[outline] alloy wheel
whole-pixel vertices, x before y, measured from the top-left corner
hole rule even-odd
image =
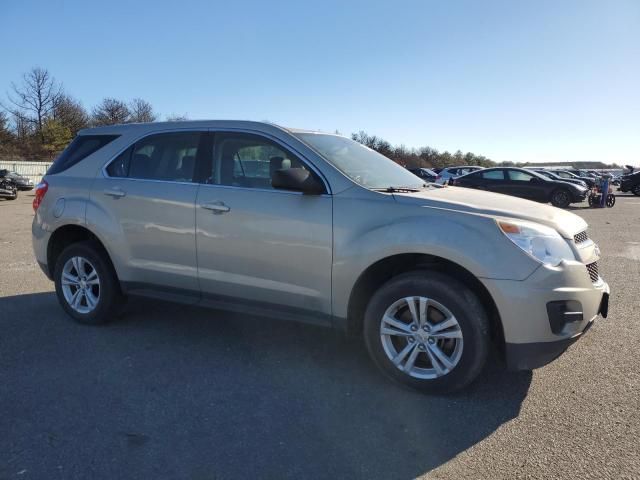
[[[100,280],[97,271],[91,262],[85,258],[80,256],[75,256],[68,259],[64,265],[62,272],[61,285],[64,297],[69,306],[78,313],[85,314],[91,313],[96,307],[100,299]]]
[[[386,309],[380,324],[380,338],[386,355],[395,366],[409,376],[420,379],[432,379],[444,376],[452,371],[460,361],[463,349],[463,337],[461,328],[456,318],[448,308],[432,299],[420,296],[401,298]]]

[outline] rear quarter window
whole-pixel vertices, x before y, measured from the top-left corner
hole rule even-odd
[[[102,148],[117,138],[119,135],[81,135],[76,137],[56,159],[46,173],[49,175],[56,174],[66,170]]]

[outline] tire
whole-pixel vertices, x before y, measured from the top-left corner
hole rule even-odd
[[[438,272],[417,271],[394,277],[382,286],[372,297],[365,312],[364,325],[364,337],[369,354],[378,368],[387,376],[401,384],[426,393],[448,393],[461,390],[477,378],[486,363],[490,340],[488,318],[477,296],[463,284],[448,276]],[[395,332],[400,330],[384,321],[396,307],[394,305],[402,305],[393,319],[411,322],[411,308],[406,301],[407,297],[427,298],[431,302],[426,309],[430,332],[425,332],[422,327],[416,332],[403,332],[401,336],[385,335],[389,328]],[[395,354],[410,348],[410,344],[416,345],[398,366],[391,361]],[[446,364],[435,357],[433,346],[445,354],[451,367],[447,369]],[[452,317],[458,325],[433,333],[445,321],[450,322]],[[429,335],[460,335],[461,338],[435,339]],[[421,307],[420,300],[415,300],[414,305],[418,318]],[[414,352],[419,346],[421,350],[414,357]],[[408,322],[400,328],[410,327]],[[415,363],[409,366],[412,356]],[[407,308],[402,309],[403,301]]]
[[[571,197],[570,192],[564,189],[559,189],[552,192],[550,200],[553,206],[560,208],[565,208],[569,206],[571,202]]]
[[[611,208],[615,205],[616,201],[616,198],[614,194],[608,194],[607,196],[606,203],[606,207]]]
[[[595,196],[596,195],[590,194],[589,193],[588,200],[588,204],[590,207],[594,207],[596,203]]]
[[[640,196],[640,184],[637,184],[633,186],[631,190],[634,195],[639,196]]]
[[[125,302],[118,279],[112,265],[103,250],[95,243],[88,241],[72,244],[65,248],[59,256],[54,269],[54,278],[56,293],[59,301],[66,313],[79,323],[97,325],[105,323],[115,318],[120,312]],[[69,279],[75,276],[77,278],[85,277],[86,281],[82,280],[82,285],[70,283]],[[73,298],[79,298],[78,306],[74,307],[70,302]],[[93,275],[94,270],[98,280],[98,285],[93,284],[95,281]],[[84,289],[86,293],[80,292],[74,297],[74,292]],[[82,273],[76,271],[79,266]],[[66,280],[63,285],[63,273]],[[72,259],[82,259],[82,263],[78,260]]]

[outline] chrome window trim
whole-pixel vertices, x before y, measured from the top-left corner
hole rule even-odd
[[[118,177],[112,177],[108,174],[107,169],[115,160],[122,153],[133,145],[147,137],[154,135],[168,133],[182,133],[187,132],[210,133],[246,133],[263,137],[290,151],[299,157],[311,170],[318,175],[325,187],[326,193],[319,196],[331,196],[332,194],[329,182],[319,169],[304,155],[300,151],[270,134],[257,130],[243,128],[223,127],[205,127],[193,128],[185,127],[147,132],[140,135],[131,141],[110,158],[103,166],[101,170],[103,177],[107,179],[112,179],[160,183],[167,183],[187,185],[200,185],[218,187],[226,187],[243,190],[276,191],[283,193],[303,194],[303,192],[288,191],[275,189],[268,189],[245,187],[241,187],[202,183],[193,181],[189,182],[184,182],[169,180],[145,179],[140,178]],[[215,147],[215,137],[214,139],[214,149]]]
[[[200,183],[200,187],[229,189],[234,190],[248,191],[263,192],[283,194],[294,195],[306,195],[310,197],[331,197],[332,195],[328,193],[310,195],[303,192],[291,190],[277,189],[254,188],[250,187],[235,186],[229,185],[208,184]]]
[[[121,149],[104,164],[101,170],[103,177],[107,179],[111,179],[148,182],[161,183],[166,183],[186,185],[199,185],[200,183],[192,181],[188,182],[170,180],[146,179],[142,178],[118,177],[113,177],[108,174],[107,169],[115,160],[120,155],[129,148],[145,138],[153,135],[169,133],[187,133],[191,132],[196,133],[207,133],[211,130],[205,127],[195,128],[178,128],[154,131],[144,133],[128,143],[125,147]]]

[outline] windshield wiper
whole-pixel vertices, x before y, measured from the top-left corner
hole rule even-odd
[[[414,187],[392,186],[381,188],[374,188],[371,190],[378,191],[389,193],[403,193],[420,192],[421,188]],[[424,185],[421,187],[423,188],[426,186]]]

